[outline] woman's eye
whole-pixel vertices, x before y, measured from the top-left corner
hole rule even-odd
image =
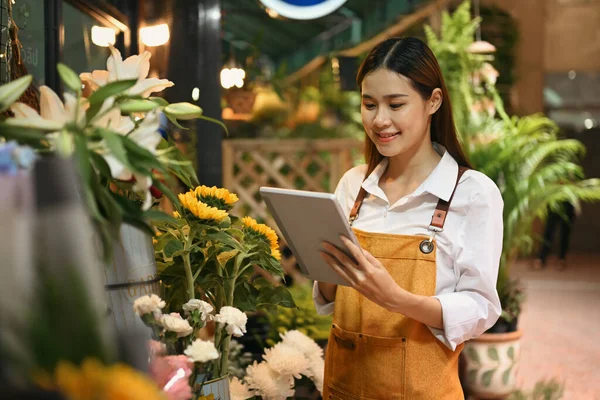
[[[364,103],[364,107],[368,110],[371,110],[375,108],[376,107],[375,104]]]
[[[393,109],[397,109],[401,108],[404,104],[390,104],[390,107]]]

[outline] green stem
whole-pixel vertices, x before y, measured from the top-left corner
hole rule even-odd
[[[184,265],[186,277],[188,294],[188,300],[192,300],[195,296],[194,283],[194,279],[192,274],[190,258],[190,253],[186,252],[183,256],[184,261]]]
[[[226,299],[225,305],[229,306],[233,306],[233,302],[236,283],[240,269],[242,260],[244,259],[244,255],[238,255],[235,260],[234,269],[231,275],[229,280],[230,284]],[[225,376],[228,372],[228,364],[229,350],[231,337],[230,335],[226,335],[221,346],[222,351],[221,356],[221,363],[220,367],[219,376]],[[221,330],[225,335],[224,329],[226,328],[222,328]]]

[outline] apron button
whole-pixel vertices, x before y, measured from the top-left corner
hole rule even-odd
[[[431,253],[433,251],[434,247],[433,242],[432,242],[427,239],[425,239],[420,243],[419,247],[422,253],[427,254]]]

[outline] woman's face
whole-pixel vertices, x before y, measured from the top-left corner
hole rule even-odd
[[[409,150],[416,151],[425,140],[429,140],[429,129],[430,117],[438,109],[441,102],[441,91],[436,89],[429,100],[424,100],[421,96],[412,86],[409,79],[404,76],[384,68],[380,68],[366,75],[362,83],[362,98],[361,113],[363,125],[369,137],[383,156],[390,157],[403,153]]]

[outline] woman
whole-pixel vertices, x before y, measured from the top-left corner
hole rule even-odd
[[[498,188],[488,177],[471,169],[458,141],[447,90],[438,64],[431,50],[422,41],[412,38],[393,38],[385,41],[374,48],[360,66],[357,79],[362,95],[361,115],[367,136],[365,153],[368,164],[353,168],[344,175],[336,190],[337,197],[352,224],[362,249],[343,237],[351,257],[328,243],[323,243],[322,256],[332,268],[348,282],[348,287],[315,282],[314,298],[319,314],[335,312],[326,357],[324,399],[464,399],[458,375],[458,357],[465,341],[484,332],[495,323],[501,312],[496,285],[503,233],[502,218],[503,202]]]

